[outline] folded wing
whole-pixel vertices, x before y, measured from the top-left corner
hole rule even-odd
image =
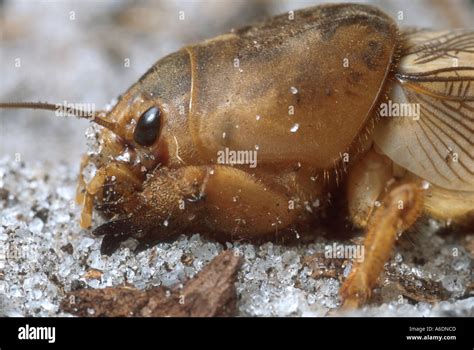
[[[390,94],[391,103],[398,106],[400,111],[411,111],[410,115],[390,114],[380,120],[374,132],[374,141],[394,162],[432,183],[447,189],[462,191],[474,191],[474,31],[470,30],[438,31],[413,30],[404,32],[404,52],[396,76],[397,82]]]

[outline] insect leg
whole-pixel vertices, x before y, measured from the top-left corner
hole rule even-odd
[[[261,176],[257,178],[242,170],[229,166],[217,165],[219,166],[187,166],[176,169],[159,168],[145,183],[139,197],[140,204],[132,214],[104,224],[95,230],[93,234],[104,235],[101,251],[108,255],[120,246],[120,242],[131,236],[139,241],[138,250],[145,249],[159,242],[170,239],[178,234],[198,232],[222,235],[226,234],[230,238],[257,238],[264,234],[270,234],[286,228],[299,218],[310,215],[303,204],[290,209],[288,203],[295,195],[300,197],[298,202],[303,203],[310,198],[302,197],[312,190],[303,191],[298,187],[298,182],[289,174],[282,183],[273,182],[271,177],[265,178]]]
[[[83,172],[84,168],[86,167],[89,162],[89,156],[87,155],[83,155],[81,159],[79,173],[79,177],[77,186],[76,191],[76,203],[81,204],[83,204],[85,199],[85,193],[86,183],[84,179]]]
[[[157,243],[171,238],[181,233],[185,233],[187,228],[191,225],[196,225],[199,220],[198,214],[203,207],[207,182],[211,168],[202,166],[187,166],[178,169],[160,168],[156,169],[143,184],[143,190],[139,192],[135,207],[129,214],[108,222],[94,229],[93,234],[97,236],[104,236],[101,247],[101,253],[111,255],[120,245],[124,241],[131,237],[139,241],[136,251],[143,250]]]
[[[421,213],[423,209],[423,191],[418,183],[395,183],[383,197],[381,206],[375,209],[368,223],[368,228],[364,244],[364,250],[365,254],[364,259],[360,262],[355,263],[349,276],[343,284],[340,291],[343,302],[342,308],[348,309],[358,307],[369,299],[371,291],[390,256],[395,243],[400,234],[407,229],[414,223]]]
[[[388,183],[393,179],[392,172],[392,162],[385,156],[378,153],[372,148],[350,169],[347,184],[347,193],[349,208],[349,213],[354,224],[359,227],[365,228],[378,202],[377,201],[386,188]]]
[[[119,183],[129,184],[133,186],[137,189],[141,188],[141,182],[126,166],[119,163],[109,163],[98,170],[96,174],[90,182],[86,185],[84,194],[83,195],[83,209],[81,215],[81,221],[80,223],[81,227],[86,228],[90,227],[92,220],[92,213],[95,198],[101,200],[102,198],[103,191],[102,191],[105,180],[110,177],[114,176]]]

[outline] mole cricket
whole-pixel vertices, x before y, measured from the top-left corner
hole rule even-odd
[[[89,118],[73,107],[67,113],[89,119],[100,126],[97,134],[98,152],[85,155],[82,161],[76,201],[82,204],[81,226],[90,228],[94,209],[109,221],[92,230],[94,235],[103,236],[101,253],[112,254],[126,239],[133,238],[139,242],[137,251],[186,232],[206,232],[221,239],[257,239],[306,228],[313,224],[316,211],[331,210],[330,197],[341,193],[346,197],[349,216],[354,225],[366,230],[364,259],[355,263],[340,292],[344,308],[358,307],[367,301],[399,235],[408,229],[423,215],[472,227],[474,214],[474,30],[460,29],[452,30],[400,29],[389,16],[373,6],[350,4],[333,4],[292,11],[182,49],[161,59],[120,97],[112,110],[95,112]],[[0,103],[0,108],[35,108],[56,111],[54,103]],[[88,166],[95,169],[92,179],[85,179],[83,170]],[[254,168],[245,163],[248,155],[254,156]]]

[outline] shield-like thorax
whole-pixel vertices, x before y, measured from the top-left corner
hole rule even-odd
[[[262,24],[241,29],[205,42],[199,45],[186,48],[191,58],[192,82],[189,121],[195,144],[202,157],[210,162],[216,162],[217,152],[226,148],[238,150],[258,150],[259,164],[291,164],[298,162],[322,169],[332,167],[342,153],[348,150],[371,116],[391,66],[393,53],[397,44],[397,29],[393,21],[374,7],[350,4],[321,6],[278,16]]]

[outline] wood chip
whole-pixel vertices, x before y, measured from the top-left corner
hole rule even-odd
[[[432,280],[417,277],[413,275],[400,275],[391,271],[386,275],[391,284],[392,282],[399,294],[411,300],[418,302],[436,303],[437,302],[448,299],[449,295],[448,291],[442,286],[441,282],[437,282]]]
[[[145,317],[170,316],[176,317],[185,316],[199,317],[230,316],[236,313],[236,299],[235,285],[237,274],[242,262],[241,257],[237,256],[231,251],[225,251],[220,254],[209,263],[195,278],[188,281],[181,290],[169,290],[163,287],[158,287],[147,290],[141,290],[125,287],[117,287],[101,289],[83,289],[68,293],[61,303],[61,310],[79,316],[101,316],[112,317],[135,316]]]

